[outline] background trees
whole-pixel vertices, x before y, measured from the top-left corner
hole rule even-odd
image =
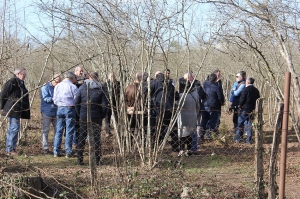
[[[32,1],[24,8],[16,6],[21,2],[15,1],[3,1],[1,17],[2,21],[0,63],[0,70],[5,76],[0,82],[1,87],[11,73],[16,65],[23,65],[28,68],[29,74],[28,82],[29,88],[33,90],[48,81],[53,74],[71,69],[78,64],[82,64],[86,71],[98,71],[102,76],[103,80],[107,80],[107,73],[114,71],[124,89],[130,82],[134,73],[138,70],[153,75],[156,70],[171,69],[171,77],[176,80],[187,70],[192,70],[197,74],[197,78],[203,81],[210,72],[217,68],[221,69],[224,81],[225,96],[229,97],[227,91],[233,83],[233,76],[240,70],[246,70],[248,76],[253,76],[257,79],[256,84],[268,100],[269,114],[268,118],[269,124],[273,125],[276,104],[282,100],[282,78],[285,71],[291,71],[293,79],[294,107],[291,112],[294,128],[298,131],[297,123],[300,111],[300,90],[297,72],[299,47],[299,31],[298,24],[300,9],[296,1],[229,1],[116,1],[101,0],[89,1]],[[27,22],[34,21],[34,25]],[[33,100],[36,95],[31,95]],[[125,114],[123,109],[120,114]]]

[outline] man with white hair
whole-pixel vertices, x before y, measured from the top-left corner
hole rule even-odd
[[[6,140],[6,149],[7,155],[16,155],[16,147],[18,138],[18,134],[20,127],[20,118],[26,119],[30,119],[30,106],[29,102],[28,91],[25,86],[24,81],[26,77],[26,68],[17,68],[14,72],[14,77],[10,79],[5,83],[0,95],[0,110],[3,109],[2,116],[6,116],[8,118],[9,122],[8,130]]]
[[[66,158],[71,157],[72,153],[72,144],[75,127],[76,114],[75,107],[75,97],[79,89],[74,85],[77,81],[74,73],[69,71],[64,73],[64,80],[55,86],[53,99],[54,103],[58,106],[56,115],[57,119],[56,130],[54,141],[54,157],[60,157],[60,149],[64,127],[66,127],[66,137],[65,142]]]
[[[84,83],[85,77],[83,67],[82,65],[79,65],[75,67],[75,71],[74,73],[76,76],[76,81],[77,79],[76,85],[78,88]]]

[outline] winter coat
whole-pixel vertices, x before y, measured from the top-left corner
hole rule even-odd
[[[87,93],[87,84],[90,83],[90,93],[91,113],[91,119],[104,118],[105,116],[108,104],[108,101],[105,95],[105,91],[103,86],[102,86],[100,82],[95,81],[91,80],[85,80],[85,83],[80,86],[78,90],[78,92],[75,98],[75,106],[76,112],[82,120],[87,118],[87,98],[88,100]]]
[[[250,113],[254,110],[255,110],[256,105],[256,101],[260,96],[260,94],[257,88],[256,88],[252,85],[248,85],[243,91],[240,98],[239,107],[240,107],[248,113]]]
[[[13,77],[5,83],[0,95],[0,107],[1,111],[3,108],[2,115],[3,116],[11,117],[13,118],[17,118],[30,119],[30,107],[29,100],[28,91],[25,86],[23,81],[16,77]],[[22,97],[23,97],[19,102],[18,100]],[[14,107],[12,106],[16,103]],[[12,108],[10,112],[8,111]],[[17,103],[15,102],[18,101]]]
[[[178,137],[186,137],[196,132],[198,108],[199,106],[199,98],[198,93],[196,89],[194,89],[194,90],[188,93],[181,93],[179,94],[181,99],[181,103],[183,103],[179,105],[179,107],[183,106],[180,112],[179,113],[177,121],[178,127]]]
[[[232,106],[237,106],[239,104],[240,98],[242,92],[245,87],[245,80],[242,80],[238,82],[235,82],[231,90],[230,102],[232,102]]]
[[[165,81],[163,80],[165,79],[159,78],[161,79],[156,79],[152,80],[151,85],[150,92],[151,90],[151,97],[153,102],[153,106],[157,109],[167,110],[171,111],[173,109],[174,101],[179,99],[179,95],[178,92],[175,92],[175,88],[172,84],[171,82]]]
[[[47,115],[48,116],[56,116],[57,108],[53,101],[54,87],[53,87],[51,82],[47,83],[41,88],[40,96],[41,100],[40,106],[41,112]]]
[[[204,98],[202,102],[204,107],[208,107],[213,108],[217,110],[221,110],[221,107],[224,103],[224,96],[223,92],[222,87],[219,86],[218,83],[206,80],[203,84],[203,89],[205,93],[206,97]]]

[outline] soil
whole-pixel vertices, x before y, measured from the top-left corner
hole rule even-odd
[[[97,168],[97,174],[98,190],[92,191],[90,184],[90,172],[87,153],[84,158],[85,165],[81,166],[76,165],[76,157],[68,158],[63,157],[55,158],[51,155],[44,155],[41,150],[40,137],[40,120],[31,121],[27,134],[26,142],[18,146],[18,155],[11,157],[6,157],[4,140],[0,141],[1,150],[0,154],[1,180],[8,176],[8,173],[17,172],[21,175],[26,169],[26,175],[40,175],[43,180],[43,191],[49,196],[57,198],[174,198],[180,198],[183,193],[187,194],[191,198],[252,198],[256,197],[255,190],[254,144],[236,144],[230,141],[226,143],[218,140],[203,142],[199,144],[199,155],[178,157],[176,153],[172,153],[170,146],[166,146],[161,157],[152,169],[141,165],[139,153],[130,154],[124,159],[119,156],[114,137],[105,137],[103,132],[103,165]],[[293,131],[289,131],[286,170],[286,183],[285,188],[286,198],[299,198],[300,192],[300,151],[298,142]],[[271,128],[266,127],[264,133],[264,163],[265,171],[264,180],[268,182],[268,167],[272,136]],[[232,133],[225,126],[222,133],[230,137]],[[226,114],[222,114],[222,121],[228,120]],[[32,174],[28,174],[27,168],[32,168]],[[280,150],[278,156],[278,168],[280,164]],[[279,172],[276,177],[279,187]]]

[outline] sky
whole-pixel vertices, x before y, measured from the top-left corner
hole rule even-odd
[[[25,40],[29,37],[34,37],[40,40],[45,40],[46,36],[40,28],[42,24],[38,16],[38,10],[33,7],[34,3],[38,0],[3,0],[1,4],[0,3],[1,21],[4,18],[3,15],[5,12],[5,28],[6,32],[10,32],[13,36],[18,38],[20,40]],[[48,23],[44,17],[41,21],[45,24]],[[2,33],[2,27],[1,30]]]
[[[6,21],[5,28],[11,30],[8,32],[14,32],[18,35],[17,37],[22,40],[22,39],[26,40],[27,38],[32,37],[36,38],[36,41],[40,41],[42,42],[46,41],[50,39],[45,32],[45,30],[49,31],[50,29],[49,27],[51,24],[47,17],[43,17],[39,11],[36,7],[36,3],[42,0],[6,0]],[[189,16],[195,17],[195,16],[203,14],[203,3],[200,11],[194,10]],[[204,22],[200,22],[204,19],[200,17],[201,20],[193,21],[202,26]],[[2,13],[3,13],[4,2],[0,6]],[[189,28],[195,29],[200,28],[196,25],[196,26]],[[191,19],[186,19],[188,23]],[[59,1],[63,3],[63,0]],[[201,15],[204,16],[206,15]]]

